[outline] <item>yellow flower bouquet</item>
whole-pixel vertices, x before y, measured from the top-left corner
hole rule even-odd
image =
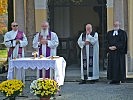
[[[47,79],[40,78],[38,79],[33,81],[30,86],[31,92],[31,93],[35,93],[33,94],[41,98],[42,97],[48,98],[55,95],[58,91],[59,89],[58,83],[54,80],[46,78]]]
[[[5,96],[11,100],[11,98],[14,98],[20,94],[20,92],[21,94],[24,86],[24,85],[21,80],[18,80],[14,79],[12,80],[8,80],[4,81],[1,83],[0,84],[0,92],[4,94]],[[15,100],[16,99],[14,99],[14,100]]]

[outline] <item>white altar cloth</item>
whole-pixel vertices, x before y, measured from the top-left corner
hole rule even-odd
[[[43,68],[47,70],[47,69],[51,68],[54,69],[54,73],[55,73],[54,77],[56,81],[57,81],[59,85],[63,85],[64,83],[65,74],[66,62],[63,57],[61,57],[52,59],[46,58],[40,58],[42,59],[38,58],[34,58],[36,59],[30,58],[25,58],[13,59],[9,61],[8,78],[9,76],[11,80],[12,79],[14,78],[13,75],[14,77],[13,72],[14,68],[20,69],[21,68],[26,69],[30,68],[33,69],[37,69],[35,68],[39,69],[43,69]],[[22,80],[25,81],[25,80],[26,79]]]

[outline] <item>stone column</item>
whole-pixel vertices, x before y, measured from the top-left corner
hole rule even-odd
[[[125,29],[125,19],[126,21],[125,16],[125,11],[124,13],[125,9],[125,5],[127,4],[125,4],[127,0],[115,0],[113,1],[114,7],[114,21],[118,20],[119,22],[120,20],[121,26],[119,26],[123,29]]]
[[[133,0],[128,0],[128,23],[129,21],[128,25],[129,27],[128,28],[129,32],[128,37],[128,42],[129,54],[128,59],[129,57],[128,64],[129,68],[128,66],[128,72],[133,72],[133,5],[132,7],[133,3]]]
[[[121,24],[121,28],[125,30],[127,32],[128,38],[128,52],[126,56],[126,60],[127,64],[126,62],[127,73],[127,77],[130,76],[130,73],[133,72],[133,47],[132,43],[133,45],[133,41],[132,37],[133,39],[133,33],[132,35],[133,29],[132,30],[133,25],[133,21],[132,23],[133,19],[133,9],[132,4],[133,6],[133,0],[114,0],[114,21],[117,20],[119,20]],[[133,73],[132,74],[133,76]]]
[[[36,31],[35,30],[35,7],[34,0],[26,0],[26,33],[28,40],[28,46],[26,48],[27,51],[31,53],[33,50],[32,45],[33,37]]]
[[[40,32],[41,28],[41,25],[42,21],[47,20],[47,1],[49,0],[39,0],[39,3],[38,0],[35,0],[35,17],[36,27],[36,31],[39,32]]]
[[[25,32],[25,19],[24,6],[24,0],[14,0],[14,21],[16,21],[19,25],[19,29]]]
[[[123,3],[124,1],[124,29],[127,33],[128,35],[128,0],[124,0]]]
[[[107,0],[107,31],[112,30],[113,26],[113,8],[114,4],[113,6],[113,0]]]

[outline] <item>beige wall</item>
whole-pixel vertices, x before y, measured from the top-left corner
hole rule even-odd
[[[16,21],[19,25],[19,29],[25,32],[25,15],[24,8],[25,4],[24,6],[24,1],[22,0],[14,0],[14,21]],[[18,5],[19,5],[19,6],[18,7]]]
[[[128,0],[128,33],[129,31],[128,38],[128,50],[129,48],[128,55],[128,62],[129,60],[128,66],[128,70],[129,72],[133,72],[133,5],[132,7],[133,3],[133,0]],[[133,75],[133,73],[131,74]],[[133,77],[133,76],[132,76],[132,77]]]
[[[111,30],[113,27],[113,7],[108,7],[107,10],[107,31]]]
[[[40,30],[42,21],[47,19],[47,14],[46,9],[35,9],[35,18],[36,28],[36,32],[39,32]]]
[[[43,21],[47,19],[47,9],[46,11],[47,7],[47,0],[34,0],[35,4],[35,18],[36,28],[36,32],[39,32],[41,28],[41,25],[42,21]]]
[[[129,28],[128,26],[129,33],[129,37],[128,35],[129,43],[128,41],[129,47],[129,53],[132,59],[133,57],[133,5],[132,7],[133,3],[133,0],[128,0],[128,24]]]
[[[113,19],[114,14],[113,10],[114,12],[113,5],[113,0],[107,0],[107,31],[111,30],[113,27],[113,23],[114,17]]]
[[[131,74],[130,76],[133,77],[133,6],[132,6],[133,5],[133,0],[128,0],[128,60],[127,61],[128,61],[128,68],[127,68],[128,72],[132,72],[132,74]],[[132,76],[131,75],[132,75]]]

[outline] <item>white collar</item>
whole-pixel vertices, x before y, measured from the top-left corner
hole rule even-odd
[[[118,31],[116,30],[114,30],[113,35],[114,36],[118,35]]]

